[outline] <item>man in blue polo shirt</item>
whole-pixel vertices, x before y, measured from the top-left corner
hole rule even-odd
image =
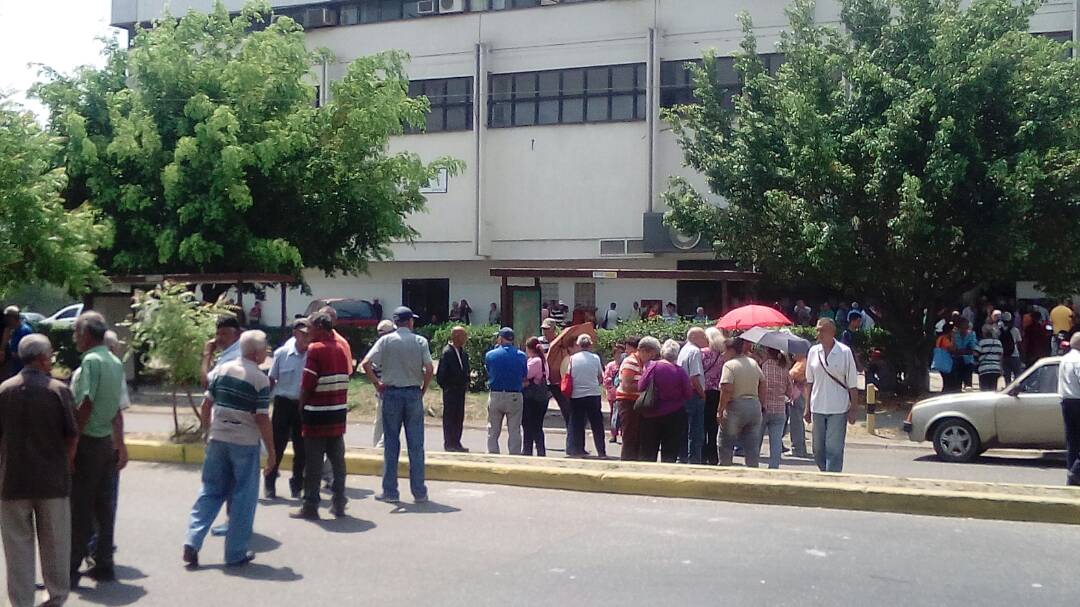
[[[523,406],[523,386],[527,371],[527,360],[525,354],[514,346],[514,331],[510,328],[504,327],[499,331],[497,346],[485,355],[485,364],[488,375],[489,394],[488,407],[488,453],[496,454],[500,453],[499,442],[502,424],[505,417],[509,437],[508,442],[509,453],[513,455],[521,454],[522,445],[521,425]]]

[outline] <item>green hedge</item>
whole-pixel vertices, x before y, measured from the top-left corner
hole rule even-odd
[[[657,338],[661,343],[669,339],[673,339],[681,343],[685,341],[687,331],[694,326],[706,327],[712,325],[704,325],[681,319],[675,322],[668,322],[659,317],[647,320],[634,320],[622,322],[614,329],[597,329],[597,343],[595,350],[601,357],[605,364],[609,361],[614,344],[630,336],[644,337],[649,336]]]

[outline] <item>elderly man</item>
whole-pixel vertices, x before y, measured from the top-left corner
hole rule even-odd
[[[1066,453],[1067,485],[1080,486],[1080,332],[1076,332],[1070,339],[1070,350],[1061,360],[1058,378],[1058,391],[1062,399],[1062,410],[1064,421],[1066,440]]]
[[[522,444],[521,421],[523,413],[523,393],[524,381],[527,374],[527,362],[525,354],[515,347],[514,342],[515,335],[511,328],[505,327],[499,330],[496,347],[488,352],[485,357],[485,364],[488,376],[489,394],[488,405],[487,444],[489,453],[496,454],[500,453],[499,440],[504,418],[507,427],[508,437],[508,453],[518,456],[521,452]],[[582,431],[582,442],[584,442],[584,431]]]
[[[268,375],[271,384],[273,400],[272,424],[273,430],[274,450],[280,457],[289,441],[293,446],[293,456],[292,475],[289,482],[291,498],[296,499],[300,497],[303,487],[305,463],[305,450],[301,430],[301,418],[299,400],[309,341],[309,321],[302,318],[294,321],[292,328],[292,337],[274,351],[272,364]],[[276,480],[279,475],[280,459],[275,466],[267,468],[264,493],[267,499],[276,499]]]
[[[707,348],[709,344],[704,329],[697,327],[693,327],[688,330],[686,343],[682,346],[678,358],[678,363],[689,375],[694,394],[686,402],[685,406],[688,422],[688,437],[687,444],[680,454],[680,460],[684,463],[699,464],[703,463],[703,453],[705,438],[704,418],[705,404],[705,387],[702,348]]]
[[[113,550],[114,522],[112,517],[114,485],[114,470],[123,468],[127,462],[127,452],[123,434],[123,417],[120,408],[124,378],[123,365],[104,343],[108,326],[102,314],[93,311],[84,313],[76,320],[74,330],[76,347],[83,352],[79,375],[73,387],[77,421],[80,432],[75,459],[71,494],[72,538],[70,575],[72,588],[76,588],[81,575],[79,569],[88,555],[88,543],[95,530],[97,538],[93,568],[86,572],[87,576],[100,582],[115,580],[113,565]]]
[[[804,401],[809,403],[805,413],[805,422],[813,422],[813,456],[820,471],[842,472],[847,423],[854,424],[858,411],[858,375],[852,352],[847,346],[836,340],[836,326],[832,321],[822,318],[815,324],[819,342],[811,347],[807,356]]]
[[[30,335],[20,341],[17,353],[23,368],[19,374],[0,385],[0,531],[4,548],[9,602],[14,607],[30,607],[35,605],[35,532],[48,599],[44,605],[63,605],[70,591],[71,516],[69,499],[70,465],[77,437],[71,393],[66,386],[50,377],[52,353],[49,339],[42,335]]]
[[[260,460],[260,439],[267,452],[267,470],[275,469],[277,460],[269,411],[270,381],[258,367],[266,358],[266,335],[261,331],[245,331],[238,340],[241,357],[220,366],[211,381],[201,409],[203,423],[210,428],[202,472],[202,488],[192,510],[183,551],[183,560],[190,569],[199,566],[198,554],[213,521],[226,501],[230,504],[228,530],[225,537],[225,565],[230,566],[245,565],[255,558],[249,548],[258,496]]]
[[[311,520],[318,520],[320,474],[324,457],[329,460],[332,471],[332,490],[331,513],[336,517],[344,517],[347,500],[345,493],[345,437],[349,378],[352,368],[349,353],[336,338],[331,317],[321,311],[310,318],[311,343],[308,348],[300,394],[300,405],[302,413],[302,433],[305,443],[306,468],[304,475],[304,487],[303,506],[293,517]]]
[[[218,368],[226,363],[240,358],[240,354],[238,341],[241,331],[238,319],[234,316],[223,315],[218,318],[216,325],[215,337],[205,343],[202,356],[200,373],[202,386],[207,387],[212,379],[212,375]]]
[[[32,326],[21,318],[20,308],[14,306],[9,306],[4,309],[3,320],[3,346],[0,350],[0,379],[17,373],[22,369],[22,364],[17,353],[19,344],[22,339],[33,332]]]
[[[402,425],[405,430],[409,461],[410,488],[416,504],[428,502],[428,494],[424,474],[424,422],[423,397],[435,372],[427,340],[412,332],[417,316],[407,307],[397,307],[391,316],[397,328],[394,332],[380,338],[369,351],[362,364],[364,371],[383,399],[382,415],[385,437],[382,493],[376,496],[376,500],[395,503],[400,500],[397,475]],[[376,365],[381,371],[378,376],[375,372]]]
[[[470,379],[470,367],[468,355],[464,348],[468,340],[468,333],[463,326],[454,326],[451,331],[451,340],[442,353],[436,377],[437,382],[442,390],[443,412],[442,420],[444,441],[444,450],[451,452],[469,452],[461,443],[465,410],[465,401]]]

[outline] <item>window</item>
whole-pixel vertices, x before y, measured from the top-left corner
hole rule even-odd
[[[644,63],[507,74],[491,75],[488,125],[492,127],[529,126],[540,124],[555,124],[644,120],[647,110],[645,90],[646,72]]]
[[[430,109],[426,117],[426,132],[463,131],[472,129],[473,123],[472,116],[473,112],[472,91],[473,85],[471,76],[454,78],[410,81],[408,94],[412,97],[426,96],[430,103]]]
[[[1072,42],[1073,38],[1072,30],[1068,31],[1050,32],[1041,32],[1035,33],[1035,35],[1047,37],[1059,43],[1067,43]],[[1063,56],[1068,57],[1072,57],[1072,49],[1068,49]]]
[[[1052,393],[1056,393],[1058,386],[1058,364],[1047,364],[1037,369],[1028,376],[1022,383],[1020,387],[1023,393],[1047,394]]]
[[[694,93],[693,75],[690,68],[691,65],[702,66],[702,59],[665,61],[661,63],[660,74],[660,105],[666,109],[677,105],[696,104],[697,100]],[[735,57],[717,57],[717,84],[724,88],[723,105],[728,108],[734,108],[734,98],[742,89],[739,75],[735,68]],[[765,68],[772,74],[776,74],[779,68],[784,62],[783,55],[776,53],[760,55]]]
[[[419,13],[417,0],[362,0],[342,5],[339,10],[339,24],[347,25],[365,24],[414,18],[424,16]]]

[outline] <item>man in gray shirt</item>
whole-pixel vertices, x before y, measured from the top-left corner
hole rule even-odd
[[[417,317],[408,307],[398,307],[393,314],[396,331],[380,338],[369,351],[362,364],[364,371],[383,399],[382,416],[384,436],[383,492],[375,499],[395,503],[399,501],[397,476],[401,429],[404,424],[409,460],[411,490],[416,503],[428,502],[427,490],[424,480],[424,414],[423,399],[434,372],[428,340],[412,332]],[[375,372],[376,365],[380,371],[378,376]]]

